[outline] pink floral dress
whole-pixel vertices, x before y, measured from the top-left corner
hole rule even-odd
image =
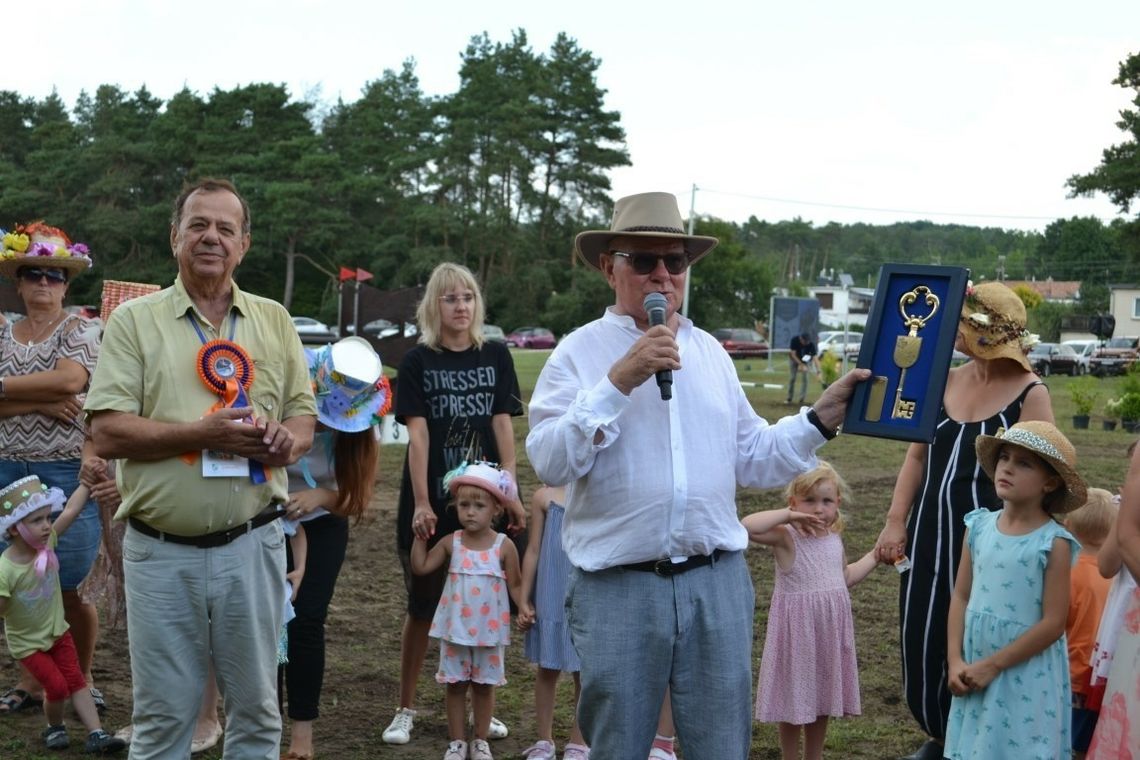
[[[501,559],[501,546],[506,536],[499,534],[491,548],[484,550],[470,550],[462,544],[462,531],[455,531],[448,575],[430,630],[430,636],[455,644],[480,647],[506,646],[509,642],[510,612],[506,576]]]

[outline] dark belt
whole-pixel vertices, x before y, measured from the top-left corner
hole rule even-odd
[[[621,569],[648,572],[652,572],[662,577],[667,577],[681,574],[693,569],[713,564],[721,558],[727,552],[721,549],[717,549],[709,555],[699,555],[690,557],[681,562],[674,562],[669,558],[617,566]]]
[[[156,529],[134,517],[129,517],[128,522],[133,528],[144,535],[166,542],[203,548],[213,548],[223,546],[283,516],[285,511],[278,502],[271,502],[264,510],[248,521],[229,529],[196,536],[186,536],[168,533]]]

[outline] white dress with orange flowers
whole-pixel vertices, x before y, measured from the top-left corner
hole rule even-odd
[[[462,530],[453,533],[453,542],[449,570],[444,589],[430,629],[430,636],[455,644],[480,647],[504,646],[509,643],[510,613],[506,576],[501,559],[501,547],[506,535],[499,534],[491,548],[484,550],[470,550],[462,544]]]

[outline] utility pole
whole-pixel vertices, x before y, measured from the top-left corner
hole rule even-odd
[[[690,209],[688,220],[688,227],[687,234],[691,236],[694,234],[695,216],[695,198],[698,187],[694,184],[692,185]],[[692,276],[691,269],[686,278],[685,282],[682,307],[681,312],[683,316],[688,317],[689,313],[690,287]]]

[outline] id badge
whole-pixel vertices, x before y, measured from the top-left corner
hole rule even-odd
[[[243,477],[248,478],[250,474],[249,462],[248,458],[224,452],[206,449],[202,451],[202,477]]]

